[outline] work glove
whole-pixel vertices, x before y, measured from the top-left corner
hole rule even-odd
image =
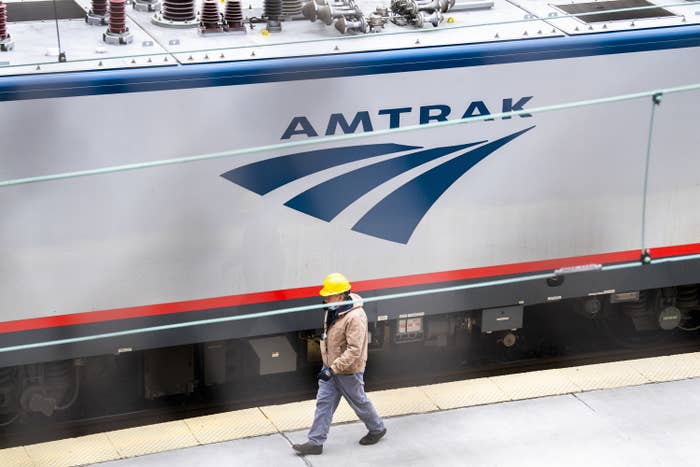
[[[334,374],[332,370],[329,368],[324,366],[318,375],[318,379],[324,381],[328,381],[332,378]]]

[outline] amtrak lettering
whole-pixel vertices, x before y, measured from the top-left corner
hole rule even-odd
[[[352,228],[353,231],[396,243],[407,244],[419,223],[442,194],[469,170],[495,151],[533,128],[532,126],[492,141],[480,140],[452,146],[429,148],[388,143],[340,147],[291,154],[269,158],[236,168],[221,175],[225,179],[262,196],[291,182],[326,169],[382,155],[398,153],[395,157],[367,163],[361,167],[352,169],[327,180],[313,184],[284,203],[288,207],[325,222],[330,222],[345,209],[368,192],[401,174],[441,157],[453,154],[449,159],[409,180],[372,206]]]
[[[432,122],[446,121],[450,118],[466,118],[480,116],[491,115],[491,111],[484,101],[478,100],[469,103],[461,113],[452,114],[452,107],[442,104],[419,106],[414,116],[414,107],[404,107],[385,109],[380,109],[377,113],[377,117],[388,123],[390,128],[397,128],[404,124],[415,124],[416,115],[418,119],[418,123],[422,125]],[[314,126],[307,116],[294,116],[282,135],[281,140],[289,139],[294,136],[303,135],[307,137],[315,137],[319,135],[318,129],[325,128],[324,135],[329,136],[339,133],[354,133],[361,129],[362,132],[369,132],[374,130],[374,125],[370,111],[358,111],[350,119],[343,113],[332,113],[325,124]],[[511,98],[502,99],[500,107],[501,112],[522,111],[525,104],[529,102],[533,96],[525,96],[517,99]],[[521,118],[531,117],[531,114],[520,114]],[[507,116],[501,119],[507,119],[512,118]]]

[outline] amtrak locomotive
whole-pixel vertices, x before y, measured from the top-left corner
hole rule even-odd
[[[697,130],[700,90],[668,93],[661,90],[700,83],[700,19],[698,2],[627,0],[555,3],[543,0],[443,1],[396,0],[241,1],[149,0],[57,0],[58,19],[47,1],[0,1],[0,272],[0,414],[9,422],[24,413],[55,414],[74,403],[80,383],[109,362],[138,354],[145,399],[190,392],[197,385],[213,386],[245,377],[236,349],[246,348],[257,376],[286,374],[318,356],[314,333],[321,321],[318,292],[320,281],[331,271],[343,272],[366,300],[373,349],[398,352],[403,344],[449,346],[453,336],[467,333],[516,347],[531,305],[570,299],[576,311],[602,321],[622,338],[677,332],[697,327],[700,277],[700,134]],[[544,112],[535,109],[636,93],[641,96]],[[472,116],[480,119],[464,124],[449,124]]]

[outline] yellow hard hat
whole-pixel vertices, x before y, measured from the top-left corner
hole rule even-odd
[[[323,286],[319,293],[323,297],[340,294],[348,291],[351,289],[351,285],[348,280],[343,274],[337,273],[331,273],[324,279]]]

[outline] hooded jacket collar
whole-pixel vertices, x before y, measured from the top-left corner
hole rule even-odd
[[[355,309],[363,306],[363,302],[362,298],[358,295],[353,293],[350,293],[350,298],[351,298],[353,302],[351,307],[345,310],[338,313],[338,317],[342,316]]]
[[[359,308],[363,306],[363,302],[362,298],[358,295],[350,292],[350,297],[352,300],[352,306],[341,311],[335,312],[330,311],[326,310],[324,314],[324,330],[327,331],[337,320],[351,311],[355,309]],[[333,313],[337,313],[334,318],[332,315]]]

